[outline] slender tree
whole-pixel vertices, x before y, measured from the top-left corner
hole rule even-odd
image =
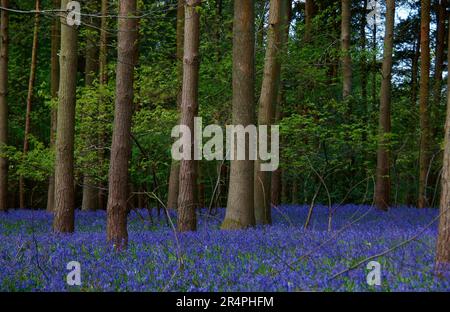
[[[98,73],[98,49],[97,47],[98,33],[97,29],[93,28],[88,30],[86,36],[85,59],[86,59],[85,66],[85,84],[87,88],[92,87],[94,80]],[[94,177],[88,173],[83,176],[82,210],[96,210],[98,203],[98,195],[97,188]],[[93,142],[93,138],[91,134],[87,134],[86,142],[89,147]],[[88,24],[95,25],[96,21],[92,16]],[[95,1],[91,4],[94,11],[97,9],[97,2]]]
[[[382,71],[382,79],[380,97],[379,133],[379,139],[377,155],[376,186],[376,190],[375,199],[377,207],[383,210],[387,210],[390,203],[390,199],[389,152],[389,136],[391,129],[391,114],[390,110],[391,102],[391,84],[392,68],[393,46],[394,27],[395,17],[395,0],[387,0],[386,21],[384,43],[384,47]]]
[[[430,41],[429,37],[430,29],[430,0],[421,0],[421,38],[420,77],[419,100],[420,132],[420,145],[419,168],[419,183],[418,206],[420,208],[426,207],[428,203],[426,196],[427,174],[430,161],[430,151],[429,146],[430,144],[429,110],[429,85],[430,81],[429,77],[430,71]]]
[[[232,121],[234,125],[241,125],[245,127],[254,123],[254,112],[255,98],[254,94],[255,86],[255,68],[254,64],[255,60],[254,1],[250,0],[234,1],[233,50],[233,76]],[[254,204],[254,161],[249,159],[249,143],[246,139],[245,149],[246,160],[231,160],[228,200],[225,219],[222,225],[222,229],[239,229],[255,225]]]
[[[101,0],[101,13],[100,30],[99,63],[99,81],[101,92],[103,92],[103,89],[107,87],[108,81],[108,12],[109,0]],[[102,129],[98,132],[98,157],[99,165],[103,167],[105,156],[104,148],[105,144],[105,136]],[[101,181],[98,186],[98,203],[97,207],[100,209],[105,209],[105,193],[103,190],[104,186]],[[98,115],[101,117],[104,113],[104,102],[105,100],[101,98],[99,102],[99,110]],[[100,123],[104,121],[101,119]]]
[[[28,152],[29,148],[29,137],[31,129],[31,116],[33,96],[34,87],[36,74],[38,42],[39,21],[40,17],[40,0],[35,0],[35,9],[36,11],[34,19],[34,27],[33,34],[32,51],[28,89],[26,104],[25,128],[24,133],[23,154],[24,158]],[[25,208],[25,183],[23,175],[20,175],[19,180],[19,205],[21,209]]]
[[[133,109],[134,93],[133,85],[134,81],[134,71],[137,60],[138,19],[131,16],[136,16],[137,0],[123,0],[119,2],[118,33],[118,59],[116,73],[116,96],[114,118],[114,122],[109,173],[109,188],[107,210],[107,238],[115,247],[118,250],[126,248],[128,242],[127,223],[127,205],[129,190],[129,178],[128,165],[131,155],[131,130]]]
[[[351,14],[351,0],[342,0],[342,7],[341,11],[342,15],[341,24],[341,41],[342,59],[343,87],[343,97],[344,99],[350,95],[352,90],[352,68],[350,52],[350,43],[351,32],[350,28]]]
[[[440,0],[436,5],[436,17],[437,21],[436,42],[435,71],[434,69],[433,101],[431,109],[431,116],[432,125],[434,125],[432,129],[432,137],[435,138],[437,133],[440,129],[439,122],[436,122],[438,117],[439,110],[439,106],[442,98],[441,94],[442,90],[442,75],[444,67],[445,53],[445,43],[447,12],[446,13],[447,4],[447,0]],[[433,146],[436,142],[432,142]]]
[[[270,2],[267,46],[265,60],[264,73],[259,103],[258,118],[258,124],[270,126],[275,118],[276,103],[278,98],[280,82],[281,60],[281,54],[287,18],[287,0],[271,0]],[[271,224],[271,172],[259,170],[262,162],[259,160],[255,160],[254,197],[255,221],[260,224]]]
[[[0,153],[2,150],[2,145],[6,145],[8,142],[8,105],[7,101],[8,83],[8,49],[9,41],[8,32],[9,22],[8,11],[4,10],[1,10],[0,15]],[[8,207],[7,205],[8,191],[8,160],[0,155],[0,211],[6,211]],[[2,7],[7,8],[9,7],[8,0],[1,0]]]
[[[316,12],[316,7],[314,2],[316,1],[312,0],[305,0],[305,28],[304,41],[307,42],[311,42],[312,38],[313,19]]]
[[[361,22],[360,34],[361,54],[362,54],[360,67],[361,73],[360,75],[361,79],[361,95],[364,105],[366,105],[366,111],[368,117],[368,105],[367,86],[368,82],[367,75],[367,59],[366,50],[367,40],[366,35],[367,17],[367,13],[366,15],[367,10],[368,0],[363,0],[362,7]]]
[[[181,125],[187,126],[191,131],[191,160],[182,159],[180,163],[180,175],[178,205],[178,231],[191,231],[196,230],[195,193],[196,181],[196,172],[197,166],[193,156],[195,147],[194,142],[194,119],[198,112],[198,90],[199,68],[199,14],[198,7],[202,1],[199,0],[187,0],[185,6],[184,49],[183,72],[182,102],[181,107]]]
[[[51,78],[51,97],[53,101],[57,100],[58,95],[59,81],[59,59],[58,54],[60,43],[60,23],[58,19],[54,18],[52,22],[51,35],[51,67],[50,72]],[[55,195],[54,197],[55,189],[55,177],[53,171],[49,179],[49,183],[47,199],[47,211],[53,211],[55,204]],[[50,146],[51,149],[53,150],[55,146],[56,136],[57,112],[56,108],[52,107],[51,112]],[[60,0],[54,0],[53,3],[54,8],[60,8]]]
[[[74,143],[76,91],[77,58],[78,38],[78,32],[76,26],[69,26],[66,20],[65,13],[61,18],[61,38],[60,61],[60,72],[59,99],[57,119],[56,155],[55,178],[55,210],[53,226],[54,231],[65,233],[74,231]],[[68,0],[61,0],[61,10],[66,11]]]
[[[177,58],[178,76],[178,80],[180,81],[179,88],[177,96],[177,105],[178,109],[181,109],[182,88],[181,88],[183,76],[183,52],[184,30],[184,21],[185,11],[184,4],[185,0],[178,0],[177,13],[176,43],[177,46],[176,51]],[[167,208],[172,209],[176,209],[178,206],[179,182],[179,173],[180,165],[178,161],[172,160],[170,173],[169,180],[168,193]]]
[[[450,267],[450,191],[450,93],[447,91],[447,105],[446,120],[444,138],[444,147],[443,164],[441,182],[440,214],[438,238],[437,237],[436,264],[436,268],[438,275],[449,271]],[[450,73],[450,50],[449,48],[447,57],[448,61],[448,69]],[[448,81],[448,86],[447,90],[450,90],[450,78]],[[449,43],[450,41],[450,31],[449,33]]]

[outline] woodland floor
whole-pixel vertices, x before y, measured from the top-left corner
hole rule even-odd
[[[435,278],[433,272],[438,209],[393,208],[386,214],[368,206],[347,205],[333,207],[332,230],[327,232],[329,208],[325,206],[316,206],[309,229],[303,229],[309,206],[283,206],[274,210],[274,225],[239,231],[222,231],[218,229],[224,212],[221,208],[214,216],[209,216],[205,210],[199,216],[198,232],[175,235],[163,216],[159,218],[154,215],[151,223],[147,210],[132,211],[129,220],[129,247],[126,252],[116,253],[106,242],[105,226],[106,216],[104,211],[76,213],[76,233],[72,235],[51,235],[52,214],[41,211],[23,211],[13,210],[0,216],[0,291],[303,291],[450,291],[450,278]],[[366,281],[367,265],[373,259],[381,264],[381,286],[368,286]],[[66,282],[67,271],[66,266],[69,261],[78,261],[81,266],[81,286],[68,286]],[[353,268],[335,277],[337,273]]]

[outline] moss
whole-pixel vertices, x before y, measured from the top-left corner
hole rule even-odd
[[[248,228],[245,226],[240,222],[239,221],[228,218],[226,218],[223,222],[221,228],[221,229],[226,230],[235,230]]]

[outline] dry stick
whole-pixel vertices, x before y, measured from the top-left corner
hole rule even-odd
[[[328,231],[331,231],[331,223],[332,215],[333,211],[332,210],[331,197],[327,186],[321,175],[318,173],[312,165],[308,157],[307,158],[308,162],[310,166],[313,171],[318,177],[323,185],[327,193],[328,201],[329,214],[328,221]]]
[[[442,168],[439,171],[439,172],[435,185],[433,197],[431,205],[433,207],[435,202],[438,186],[439,183],[441,182]]]
[[[326,240],[321,244],[307,253],[301,256],[300,258],[289,264],[289,267],[296,264],[302,260],[303,259],[310,256],[312,254],[327,244],[335,239],[344,231],[350,227],[354,224],[362,219],[371,212],[374,206],[374,199],[373,199],[371,204],[370,209],[366,210],[368,211],[362,215],[349,223],[345,226],[344,226],[328,239]],[[273,273],[279,273],[280,271],[276,272]],[[374,189],[375,187],[375,182],[374,184]]]
[[[432,165],[435,158],[441,151],[442,150],[439,150],[435,153],[434,153],[429,163],[426,176],[425,183],[424,194],[426,200],[427,197],[427,189],[428,181],[431,170]]]
[[[304,229],[307,229],[309,225],[312,216],[314,205],[315,205],[315,201],[320,190],[322,186],[322,184],[320,184],[315,193],[312,199],[312,201],[310,205],[308,213],[307,218],[304,225]]]
[[[450,207],[448,207],[443,211],[423,228],[423,229],[410,238],[384,251],[369,257],[368,257],[354,265],[333,275],[330,279],[331,280],[345,273],[355,269],[361,265],[362,264],[368,261],[387,254],[411,242],[415,240],[441,217],[441,215],[445,213]]]

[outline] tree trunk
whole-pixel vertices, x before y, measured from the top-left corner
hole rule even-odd
[[[366,119],[368,122],[369,114],[369,109],[367,93],[367,81],[368,83],[367,74],[367,67],[366,44],[366,34],[367,16],[366,11],[367,13],[367,8],[368,0],[363,0],[363,6],[361,18],[361,27],[360,31],[361,41],[361,51],[362,55],[361,64],[361,75],[360,73],[361,81],[361,95],[363,103],[366,109]]]
[[[438,119],[439,110],[439,106],[441,101],[442,83],[442,78],[444,63],[445,53],[445,46],[446,24],[447,14],[446,10],[447,4],[447,0],[441,0],[437,5],[437,24],[436,47],[435,68],[434,75],[433,98],[433,104],[431,108],[431,124],[433,125],[431,138],[436,138],[437,133],[440,129]],[[433,148],[436,142],[432,142]]]
[[[352,86],[352,68],[350,52],[350,36],[351,6],[351,0],[342,0],[342,9],[341,32],[341,39],[342,61],[343,85],[343,97],[344,99],[351,94]]]
[[[250,0],[234,1],[233,50],[233,78],[232,119],[233,125],[242,125],[245,127],[254,123],[254,112],[255,98],[254,94],[255,86],[255,48],[254,25],[254,1]],[[254,202],[254,160],[246,159],[248,160],[231,160],[228,200],[225,219],[222,225],[222,229],[240,229],[255,225]],[[245,156],[248,157],[249,151],[249,143],[246,138]]]
[[[50,71],[51,79],[51,97],[54,102],[58,96],[59,80],[59,59],[58,55],[60,43],[60,24],[58,19],[54,19],[52,23],[51,36],[51,67]],[[49,183],[47,199],[47,211],[53,212],[55,205],[55,177],[53,171],[49,179]],[[50,149],[54,149],[55,145],[56,137],[57,112],[56,108],[52,107],[51,112],[50,142]],[[54,0],[53,2],[55,10],[60,7],[60,0]]]
[[[133,91],[134,75],[134,70],[137,60],[138,20],[135,18],[127,18],[127,16],[135,16],[137,5],[136,0],[124,0],[119,2],[118,33],[118,59],[116,73],[116,95],[114,123],[109,174],[109,187],[107,211],[107,237],[108,241],[114,244],[116,250],[120,250],[126,247],[128,242],[127,223],[127,208],[129,177],[128,166],[131,155],[131,128],[132,122],[134,90]]]
[[[4,10],[1,10],[0,23],[0,152],[2,149],[2,145],[8,144],[8,105],[7,101],[8,83],[8,49],[9,41],[8,32],[9,22],[8,11]],[[6,211],[8,208],[7,201],[8,203],[8,163],[6,158],[0,157],[0,211]],[[2,7],[8,8],[8,0],[1,0]]]
[[[97,31],[94,29],[88,29],[86,36],[86,54],[85,77],[85,84],[87,88],[92,87],[95,78],[98,74],[98,70],[97,41]],[[95,179],[88,173],[83,176],[83,184],[82,207],[83,211],[93,210],[97,210],[98,200],[98,195],[97,188],[95,184]],[[86,145],[91,146],[95,138],[93,138],[92,134],[87,133]],[[90,18],[90,24],[95,26],[95,20],[92,18]],[[95,11],[97,8],[97,2],[93,2]]]
[[[28,152],[29,148],[29,139],[31,124],[31,115],[33,95],[36,72],[37,59],[38,39],[39,22],[40,14],[35,12],[33,36],[32,51],[28,89],[26,105],[25,127],[24,132],[23,157],[25,158]],[[19,208],[24,209],[26,204],[25,201],[25,183],[23,175],[20,175],[19,180]],[[39,0],[35,0],[35,10],[39,12],[40,6]]]
[[[312,32],[313,24],[312,24],[316,9],[315,5],[314,0],[306,0],[305,3],[305,28],[304,41],[307,43],[311,42],[312,38]]]
[[[53,226],[54,232],[69,233],[74,231],[74,137],[76,93],[78,33],[76,27],[67,25],[65,14],[61,18],[61,35],[60,68],[59,103],[58,107],[57,124],[56,153],[55,182],[55,213]],[[65,11],[69,0],[61,0],[61,10]]]
[[[190,142],[191,148],[191,158],[188,160],[183,158],[180,162],[180,166],[178,208],[178,231],[182,232],[187,231],[196,231],[196,225],[195,197],[196,189],[196,172],[197,166],[194,157],[194,119],[198,112],[198,90],[199,68],[199,14],[198,7],[202,1],[199,0],[188,0],[185,5],[184,51],[183,68],[183,84],[182,91],[181,120],[180,124],[188,127],[191,131],[191,138]]]
[[[100,23],[101,24],[100,35],[99,58],[99,79],[100,89],[107,87],[108,81],[108,70],[107,66],[108,58],[108,16],[108,8],[109,0],[101,0],[101,15],[102,15]],[[102,131],[99,131],[98,136],[98,158],[100,167],[103,167],[105,156],[104,148],[106,144],[104,134]],[[97,209],[105,209],[105,194],[103,181],[98,184],[98,200]],[[103,105],[104,100],[100,98],[99,109],[99,116],[103,116]],[[101,119],[100,122],[104,122]]]
[[[177,15],[177,19],[176,40],[177,48],[176,52],[177,56],[177,62],[178,72],[179,88],[177,96],[177,106],[180,111],[181,105],[181,96],[182,98],[181,82],[183,78],[183,52],[184,30],[184,14],[185,16],[184,0],[178,0]],[[179,182],[179,173],[180,165],[178,161],[172,160],[170,173],[169,180],[168,192],[167,209],[176,209],[178,206]]]
[[[423,208],[427,206],[428,204],[426,196],[427,180],[427,175],[430,159],[430,154],[429,145],[430,140],[429,117],[429,84],[430,62],[430,42],[429,38],[430,28],[430,0],[421,0],[421,49],[420,78],[419,103],[420,125],[420,146],[419,169],[419,184],[418,207]]]
[[[270,4],[268,34],[268,38],[264,70],[264,74],[261,91],[260,100],[260,105],[258,113],[258,125],[267,125],[269,129],[275,117],[276,102],[278,98],[280,86],[281,53],[283,46],[285,30],[287,23],[287,0],[271,0]],[[261,171],[260,168],[262,161],[256,159],[255,164],[254,191],[254,198],[255,220],[257,224],[271,224],[271,172],[265,171]]]
[[[387,0],[386,21],[384,44],[384,56],[382,70],[382,79],[380,97],[379,133],[379,139],[377,155],[376,186],[375,201],[378,208],[383,210],[387,210],[390,204],[390,180],[389,171],[390,167],[389,162],[390,151],[388,134],[389,136],[391,129],[391,115],[390,111],[391,101],[391,83],[392,69],[393,45],[395,10],[395,0]]]
[[[441,186],[440,211],[439,232],[437,240],[436,263],[436,269],[438,274],[447,272],[448,274],[450,267],[450,192],[450,93],[447,93],[447,108],[445,129],[444,142],[444,150]],[[448,69],[450,73],[450,48],[448,51]],[[450,90],[450,80],[448,80],[448,90]],[[450,41],[450,31],[449,33],[449,43]]]

